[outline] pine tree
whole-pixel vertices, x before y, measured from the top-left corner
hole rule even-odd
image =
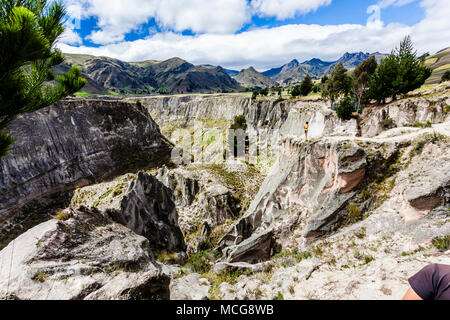
[[[371,98],[376,100],[379,105],[381,102],[385,103],[386,98],[392,97],[396,91],[393,82],[396,78],[398,70],[398,66],[395,55],[391,54],[380,63],[375,72],[369,81],[369,95]]]
[[[307,96],[313,90],[314,84],[311,77],[308,75],[306,75],[306,76],[300,85],[300,92],[302,96]]]
[[[400,44],[400,47],[393,51],[397,59],[398,67],[398,71],[396,79],[394,83],[395,92],[393,98],[396,99],[396,95],[403,95],[422,86],[432,73],[431,69],[424,65],[425,57],[417,58],[417,53],[414,49],[410,36],[406,36]]]
[[[398,95],[404,95],[411,91],[421,87],[430,76],[433,71],[424,64],[424,57],[416,58],[416,52],[414,51],[412,42],[409,36],[400,43],[400,47],[396,49],[386,58],[382,61],[369,81],[369,96],[373,99],[377,100],[378,103],[385,102],[386,98],[391,98],[396,101]]]
[[[55,2],[48,3],[44,0],[0,0],[1,7],[0,12],[0,157],[6,155],[10,146],[13,142],[13,138],[4,130],[18,115],[36,110],[50,105],[79,90],[86,84],[86,80],[81,77],[81,70],[77,67],[72,67],[66,74],[56,77],[53,72],[53,68],[64,61],[62,53],[53,47],[55,43],[64,30],[63,23],[66,12],[62,4]]]

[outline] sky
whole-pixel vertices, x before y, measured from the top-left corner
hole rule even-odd
[[[301,62],[314,58],[319,58],[325,61],[335,61],[346,52],[391,52],[405,36],[410,35],[419,54],[428,52],[433,53],[450,46],[450,0],[125,0],[61,0],[65,5],[68,13],[65,32],[56,46],[66,53],[78,53],[112,57],[125,61],[163,60],[178,57],[198,65],[202,64],[219,65],[226,68],[239,70],[252,66],[261,71],[280,66],[294,59]]]

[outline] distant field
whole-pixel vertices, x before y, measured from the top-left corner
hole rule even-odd
[[[93,95],[87,92],[77,92],[76,91],[75,96],[81,98],[91,97]]]
[[[425,64],[430,67],[433,71],[431,77],[427,80],[426,84],[436,84],[440,82],[443,74],[448,70],[450,70],[450,48],[448,48],[443,51],[435,55],[431,56],[426,59]]]

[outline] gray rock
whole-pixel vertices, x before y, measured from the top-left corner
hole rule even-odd
[[[169,252],[180,251],[185,251],[186,248],[183,235],[178,225],[178,217],[171,190],[164,186],[161,182],[151,175],[140,172],[137,177],[136,181],[132,182],[128,193],[123,197],[118,215],[118,221],[138,234],[143,236],[150,240],[150,248],[157,250],[165,250]]]
[[[284,152],[270,174],[266,179],[259,192],[246,214],[236,223],[230,231],[219,243],[220,248],[233,247],[252,236],[253,233],[263,230],[272,230],[276,238],[286,233],[300,223],[306,224],[304,235],[309,237],[318,235],[332,230],[333,226],[340,218],[339,213],[353,195],[353,191],[365,177],[366,158],[364,150],[355,143],[346,141],[336,142],[326,140],[308,143],[304,143],[293,139],[286,139],[283,146]]]
[[[154,261],[151,255],[149,241],[145,238],[136,234],[127,228],[114,222],[96,209],[79,208],[80,210],[65,210],[64,217],[65,221],[53,220],[40,224],[21,235],[0,252],[0,295],[6,297],[13,295],[19,299],[43,300],[48,299],[64,300],[77,299],[111,299],[116,300],[127,299],[168,299],[170,278],[162,271],[162,267]]]
[[[448,105],[450,101],[450,95],[448,93],[435,96],[437,97],[417,98],[413,98],[405,99],[391,103],[386,106],[382,107],[366,109],[364,112],[361,123],[361,135],[364,137],[372,137],[376,136],[388,128],[383,127],[383,123],[390,122],[391,127],[403,127],[417,123],[424,123],[428,121],[434,124],[445,122],[450,119],[448,114],[444,112],[444,107]]]
[[[200,274],[193,273],[184,277],[178,278],[173,280],[170,286],[170,300],[206,300],[209,296],[209,290],[211,287],[207,279],[203,278]]]
[[[233,263],[235,262],[239,262],[258,263],[262,261],[266,260],[270,257],[272,253],[273,237],[273,232],[271,230],[260,233],[261,234],[256,233],[247,239],[246,239],[237,245],[226,248],[223,252],[226,257],[227,262]]]
[[[0,219],[0,223],[17,214],[16,211],[35,200],[42,202],[44,198],[93,183],[140,168],[157,165],[170,157],[171,146],[161,134],[158,126],[143,108],[131,103],[112,101],[62,101],[56,105],[19,117],[6,129],[16,140],[11,149],[10,154],[0,160]]]
[[[243,262],[232,263],[224,262],[219,262],[214,265],[214,272],[216,273],[229,272],[233,272],[239,270],[249,271],[253,273],[256,272],[262,272],[264,269],[264,265],[263,263],[251,264]]]

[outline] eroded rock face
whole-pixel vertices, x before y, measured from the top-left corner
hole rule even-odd
[[[361,121],[361,135],[364,137],[372,137],[376,136],[385,130],[390,128],[410,126],[419,123],[425,123],[428,121],[433,124],[450,121],[450,115],[444,111],[445,106],[450,105],[450,95],[449,93],[433,98],[410,98],[391,103],[383,107],[370,108],[365,110],[363,116],[363,121]]]
[[[46,197],[93,183],[140,168],[151,166],[165,161],[170,155],[171,146],[161,134],[158,126],[143,108],[131,103],[112,101],[64,101],[55,105],[20,117],[9,126],[8,130],[16,140],[9,155],[0,160],[0,223],[4,222],[8,217],[13,216],[14,212],[34,200],[41,200]]]
[[[332,230],[339,217],[338,213],[352,196],[354,196],[353,190],[363,180],[367,163],[364,150],[356,144],[351,142],[344,142],[320,141],[307,144],[290,139],[286,139],[283,144],[284,152],[266,179],[258,194],[245,215],[220,242],[221,248],[228,247],[225,251],[229,253],[236,250],[244,240],[248,239],[252,234],[261,230],[273,230],[275,235],[285,233],[284,227],[292,228],[301,223],[305,224],[304,233],[305,237],[315,236]]]
[[[182,232],[178,225],[178,215],[173,198],[172,191],[166,187],[152,175],[140,172],[137,177],[136,181],[131,183],[130,190],[123,198],[120,206],[118,220],[123,224],[138,234],[143,236],[150,240],[150,245],[153,249],[164,250],[171,252],[178,252],[186,250]]]
[[[136,175],[128,174],[120,177],[115,180],[79,189],[76,191],[71,203],[71,206],[74,210],[80,206],[93,207],[103,211],[109,212],[116,222],[120,223],[136,233],[149,239],[151,249],[155,251],[182,252],[186,249],[182,232],[179,226],[178,219],[178,215],[172,191],[151,174],[140,172]]]
[[[170,170],[164,167],[157,172],[156,178],[173,191],[174,199],[180,214],[180,224],[185,233],[196,232],[192,229],[206,221],[211,229],[224,223],[230,219],[235,219],[238,214],[239,201],[234,196],[232,191],[221,183],[210,173],[205,170],[199,170],[191,171],[181,168]]]
[[[3,298],[12,295],[20,299],[44,300],[95,299],[107,300],[150,299],[168,299],[170,277],[162,271],[162,266],[153,260],[148,239],[136,234],[129,229],[112,221],[109,217],[95,209],[88,209],[83,207],[78,210],[69,209],[63,212],[61,217],[68,220],[50,220],[31,229],[17,238],[0,252],[0,291]]]

